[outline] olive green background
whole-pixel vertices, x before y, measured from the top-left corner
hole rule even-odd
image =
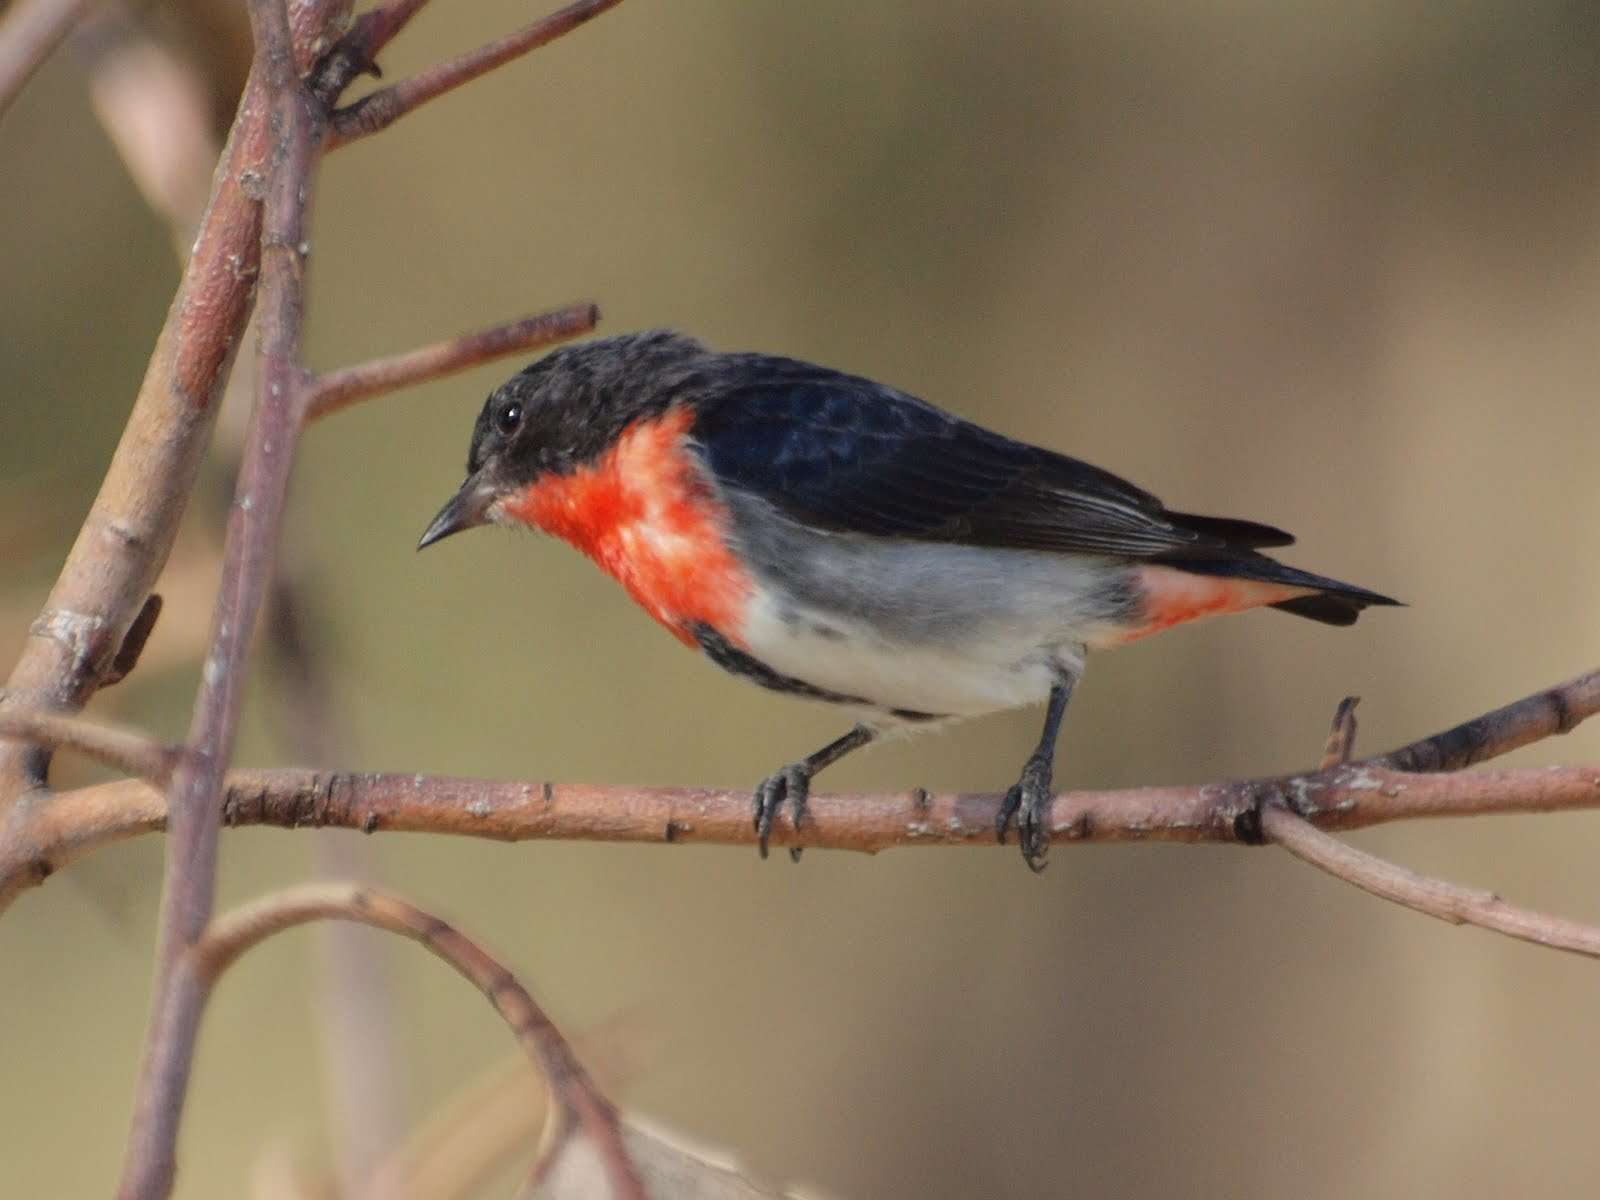
[[[1557,2],[878,3],[631,0],[586,29],[328,161],[315,199],[309,352],[316,366],[339,365],[574,299],[598,300],[609,332],[671,324],[720,346],[788,352],[884,379],[992,426],[1113,467],[1186,509],[1266,519],[1302,536],[1290,560],[1409,600],[1340,631],[1266,612],[1184,629],[1094,661],[1070,715],[1057,774],[1063,787],[1199,781],[1307,766],[1341,695],[1362,694],[1362,747],[1374,751],[1441,728],[1600,661],[1600,404],[1600,8]],[[654,1046],[617,1093],[624,1106],[735,1153],[757,1173],[840,1196],[1560,1197],[1588,1192],[1599,1175],[1600,965],[1419,918],[1264,849],[1060,846],[1040,879],[1009,848],[808,855],[798,868],[739,849],[490,844],[383,835],[369,840],[379,877],[496,946],[566,1028],[618,1018]],[[838,715],[754,690],[683,651],[579,556],[553,542],[488,530],[414,556],[415,537],[459,478],[473,412],[509,363],[366,404],[310,431],[293,485],[287,535],[320,605],[353,767],[616,783],[746,785],[841,730]],[[166,231],[141,203],[89,109],[70,53],[50,63],[0,123],[0,516],[7,662],[88,504],[129,407],[176,277]],[[103,1196],[115,1179],[146,1008],[162,843],[152,836],[105,850],[20,900],[0,923],[0,1153],[8,1195]],[[313,937],[277,940],[229,975],[206,1021],[182,1142],[181,1196],[238,1196],[264,1147],[285,1142],[315,1159],[327,1150]],[[1580,815],[1393,826],[1352,839],[1409,865],[1579,917],[1600,918],[1600,817]],[[471,990],[410,946],[382,943],[395,983],[400,1109],[416,1117],[510,1048],[506,1031]],[[832,788],[1000,789],[1038,735],[1032,711],[865,753],[824,777]],[[194,618],[158,630],[181,653],[102,697],[95,710],[179,738],[197,673]],[[527,4],[435,4],[384,59],[391,79],[528,19]],[[226,832],[221,893],[231,903],[311,873],[312,833]],[[258,686],[245,716],[240,762],[285,762]],[[1600,758],[1600,733],[1591,728],[1508,759],[1522,764]]]

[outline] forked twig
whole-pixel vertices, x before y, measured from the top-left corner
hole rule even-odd
[[[1591,957],[1600,957],[1600,928],[1505,903],[1497,894],[1425,876],[1353,847],[1323,831],[1275,797],[1264,802],[1259,813],[1261,835],[1303,861],[1376,896],[1454,924],[1470,924],[1522,940]],[[1588,676],[1572,681],[1372,761],[1376,762],[1455,763],[1481,760],[1514,748],[1537,731],[1566,733],[1589,714]],[[1349,697],[1338,706],[1323,757],[1323,771],[1349,761],[1357,731],[1354,713],[1358,698]],[[1600,772],[1594,772],[1589,783],[1600,791]]]

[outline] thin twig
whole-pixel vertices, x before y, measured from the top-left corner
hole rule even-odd
[[[90,0],[15,0],[0,24],[0,114],[4,113],[34,73],[67,36],[88,6]]]
[[[1470,924],[1532,943],[1592,957],[1600,957],[1600,928],[1508,904],[1496,894],[1424,876],[1358,849],[1322,831],[1275,802],[1265,807],[1261,814],[1263,835],[1301,860],[1378,897],[1454,924]]]
[[[424,946],[478,988],[504,1019],[548,1083],[559,1116],[553,1137],[560,1139],[580,1132],[603,1157],[614,1196],[645,1199],[644,1189],[624,1147],[616,1111],[595,1086],[557,1029],[513,974],[485,950],[440,919],[391,894],[351,885],[317,884],[285,890],[218,918],[184,960],[202,1002],[219,976],[245,952],[273,934],[311,921],[329,919],[353,921],[403,936]]]
[[[579,0],[524,28],[390,86],[372,93],[335,112],[329,131],[330,150],[384,129],[421,105],[471,81],[516,58],[548,44],[618,4],[621,0]]]
[[[150,1200],[170,1194],[175,1167],[175,1145],[199,1021],[199,999],[177,965],[203,934],[214,905],[220,796],[242,702],[246,656],[270,578],[303,410],[303,369],[299,366],[307,249],[306,216],[323,112],[297,76],[284,0],[252,0],[249,13],[258,51],[253,75],[262,78],[270,106],[269,124],[276,140],[263,215],[260,384],[228,528],[211,642],[196,699],[186,753],[173,776],[170,791],[171,829],[164,876],[156,988],[120,1193],[124,1200]]]
[[[579,303],[478,332],[460,335],[421,348],[324,373],[312,381],[306,415],[308,421],[331,415],[366,398],[441,377],[505,355],[552,344],[591,331],[599,320],[599,309],[592,303]]]
[[[1348,762],[1352,756],[1358,729],[1355,713],[1360,698],[1351,696],[1341,701],[1336,710],[1318,769],[1324,771]]]
[[[1367,761],[1371,765],[1409,772],[1456,771],[1554,735],[1565,735],[1600,708],[1600,670],[1596,670],[1489,712],[1451,729]]]
[[[63,714],[14,709],[0,712],[0,737],[22,739],[54,749],[67,748],[136,777],[160,784],[167,781],[181,753],[181,748],[159,742],[139,732]]]

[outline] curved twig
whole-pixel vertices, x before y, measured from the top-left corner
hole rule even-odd
[[[644,1199],[645,1191],[625,1149],[616,1110],[592,1082],[561,1034],[513,974],[488,952],[448,924],[395,895],[359,886],[315,883],[273,894],[216,919],[185,957],[184,964],[201,1005],[219,976],[246,951],[278,932],[319,919],[348,920],[394,933],[423,945],[480,990],[506,1022],[547,1081],[558,1118],[546,1131],[544,1158],[549,1158],[554,1147],[577,1131],[587,1138],[603,1157],[614,1196]]]

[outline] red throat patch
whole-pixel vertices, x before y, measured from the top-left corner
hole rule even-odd
[[[1138,581],[1144,595],[1143,622],[1118,638],[1116,644],[1126,644],[1179,624],[1209,616],[1234,613],[1312,594],[1315,589],[1243,579],[1198,575],[1163,566],[1145,566],[1138,569]]]
[[[675,408],[659,418],[636,421],[593,464],[564,475],[547,475],[502,503],[505,515],[568,541],[619,581],[641,607],[687,645],[697,644],[689,626],[703,621],[731,640],[739,643],[743,615],[753,584],[726,544],[727,514],[708,487],[683,440],[694,415],[686,408]]]

